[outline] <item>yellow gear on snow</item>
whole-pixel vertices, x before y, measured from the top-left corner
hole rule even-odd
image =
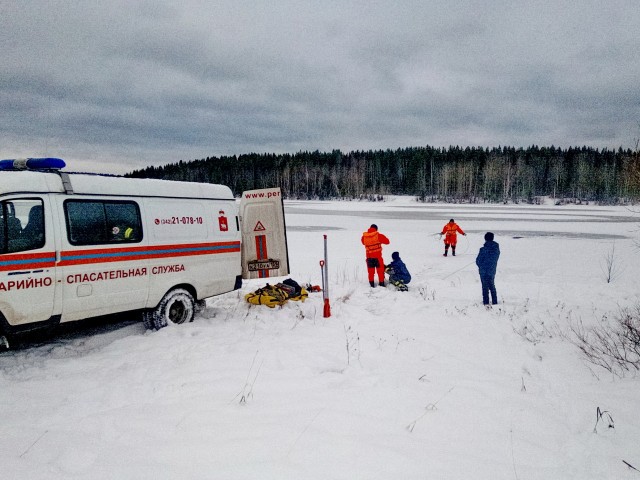
[[[304,300],[308,297],[308,293],[306,289],[302,288],[298,294],[295,293],[295,289],[283,284],[279,283],[275,285],[266,284],[268,285],[259,289],[254,292],[245,295],[245,300],[250,303],[256,305],[265,305],[270,308],[275,308],[275,306],[281,306],[289,300],[300,301],[304,302]]]

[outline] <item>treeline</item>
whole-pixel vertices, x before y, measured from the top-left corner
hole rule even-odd
[[[525,149],[512,147],[488,148],[460,147],[438,148],[426,146],[389,150],[342,152],[338,150],[327,153],[316,151],[291,154],[251,154],[207,158],[136,170],[127,176],[225,184],[237,195],[246,190],[280,186],[285,198],[314,199],[349,198],[378,198],[385,195],[411,195],[425,201],[470,202],[536,202],[540,197],[547,196],[570,202],[627,203],[640,200],[640,156],[637,150],[600,150],[587,147],[566,149],[534,146]]]

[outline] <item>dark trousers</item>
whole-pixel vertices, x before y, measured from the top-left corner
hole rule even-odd
[[[482,286],[482,290],[483,304],[488,306],[489,302],[489,291],[491,294],[492,304],[497,304],[497,295],[495,286],[494,281],[495,276],[491,276],[481,275],[480,277]]]
[[[381,256],[379,257],[372,257],[366,258],[367,269],[368,273],[368,278],[370,282],[374,281],[374,277],[376,272],[377,272],[380,284],[384,283],[384,262]]]
[[[398,276],[392,274],[390,275],[389,276],[389,281],[393,284],[397,283],[395,282],[399,282],[403,284],[404,284],[404,280],[403,282]]]

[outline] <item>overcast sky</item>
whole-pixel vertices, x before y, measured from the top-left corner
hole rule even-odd
[[[0,158],[53,156],[65,159],[70,169],[122,173],[147,166],[214,156],[248,153],[380,149],[416,146],[591,146],[597,148],[632,148],[640,133],[640,5],[637,0],[549,1],[444,1],[224,0],[136,1],[0,0],[0,126]]]

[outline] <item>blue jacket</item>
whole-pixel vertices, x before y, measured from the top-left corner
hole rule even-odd
[[[487,241],[480,249],[476,259],[476,264],[479,269],[480,276],[495,276],[496,272],[497,264],[500,253],[499,244],[494,241]]]
[[[390,264],[387,265],[387,271],[391,279],[400,281],[405,284],[408,284],[411,280],[411,276],[406,266],[402,260],[398,258],[397,260],[393,260]]]

